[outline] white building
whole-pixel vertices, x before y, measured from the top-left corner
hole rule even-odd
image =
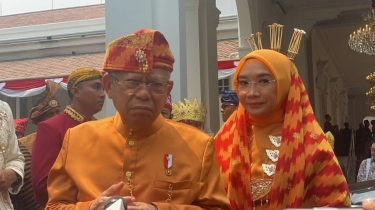
[[[70,103],[65,89],[67,77],[71,71],[80,66],[92,66],[101,70],[105,49],[105,4],[35,12],[0,17],[0,72],[0,99],[8,102],[12,108],[15,118],[23,118],[28,117],[28,112],[38,98],[42,97],[45,79],[53,79],[57,82],[61,82],[62,87],[57,95],[64,107]],[[235,5],[232,1],[230,11],[228,5],[223,5],[227,10],[227,14],[223,13],[218,30],[219,40],[217,44],[218,48],[218,59],[225,61],[220,63],[223,68],[232,68],[221,70],[220,75],[219,88],[232,89],[228,76],[234,72],[234,67],[228,67],[233,61],[228,58],[237,54],[238,41],[237,34],[238,23],[236,13]],[[35,126],[29,121],[28,132],[35,131]],[[174,96],[172,101],[176,102],[182,99]],[[98,118],[106,116],[99,113]]]
[[[37,96],[25,98],[12,98],[4,96],[6,89],[17,83],[9,82],[33,78],[64,78],[78,66],[91,65],[100,69],[106,44],[115,37],[115,30],[121,26],[126,31],[135,26],[139,27],[141,21],[165,32],[177,57],[174,76],[181,86],[173,89],[173,99],[174,103],[186,96],[191,100],[196,96],[208,106],[209,111],[206,124],[207,132],[214,134],[220,125],[218,95],[213,89],[218,90],[216,85],[217,77],[212,77],[218,71],[213,60],[217,55],[219,60],[227,60],[237,55],[241,58],[251,50],[245,40],[250,34],[261,30],[267,39],[268,25],[276,22],[284,24],[283,47],[282,51],[286,49],[294,27],[304,29],[307,33],[303,40],[295,62],[306,87],[318,120],[323,123],[325,114],[331,114],[334,124],[341,126],[346,120],[355,128],[364,116],[371,115],[369,107],[366,103],[365,92],[370,88],[365,82],[365,76],[374,71],[372,57],[352,51],[347,44],[350,33],[365,24],[361,19],[361,14],[371,6],[368,0],[318,0],[314,1],[302,0],[204,0],[147,0],[147,7],[134,6],[140,14],[135,13],[133,8],[117,7],[127,11],[116,10],[116,4],[122,5],[121,1],[114,0],[106,3],[107,14],[104,5],[97,5],[46,11],[0,17],[0,82],[6,82],[5,86],[0,84],[0,98],[10,103],[16,117],[27,117],[27,113]],[[145,19],[138,18],[128,22],[119,20],[118,15],[141,15]],[[219,80],[219,86],[232,89],[233,77]],[[62,88],[58,95],[64,107],[68,102],[67,94]],[[109,106],[98,117],[108,116],[112,112]],[[175,16],[176,20],[169,22],[161,20]],[[154,14],[141,13],[146,9]],[[135,5],[142,4],[138,0]],[[162,11],[172,11],[167,14]],[[217,8],[221,11],[220,17]],[[269,46],[265,41],[264,46]]]

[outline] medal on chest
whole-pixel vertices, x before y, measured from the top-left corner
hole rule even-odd
[[[172,169],[171,171],[172,165],[173,161],[172,163],[173,158],[172,154],[165,154],[164,159],[164,165],[166,169],[165,174],[166,172],[166,175],[170,176],[172,173]]]

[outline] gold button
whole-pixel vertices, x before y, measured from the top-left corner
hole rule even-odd
[[[128,145],[132,147],[132,145],[133,147],[135,143],[134,142],[134,141],[130,141],[129,140]]]
[[[127,171],[125,175],[127,176],[125,177],[131,177],[131,174],[133,174],[129,171]]]

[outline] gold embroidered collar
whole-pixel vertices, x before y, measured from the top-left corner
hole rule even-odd
[[[83,116],[83,115],[79,113],[75,110],[69,105],[65,108],[64,112],[77,122],[80,123],[81,123],[85,120],[85,116]]]

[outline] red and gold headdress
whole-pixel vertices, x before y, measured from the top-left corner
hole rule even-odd
[[[108,45],[105,56],[103,70],[108,71],[122,71],[146,73],[151,73],[153,68],[161,68],[172,72],[173,68],[174,58],[167,41],[163,34],[159,31],[147,29],[143,29],[134,33],[117,39],[113,41]]]

